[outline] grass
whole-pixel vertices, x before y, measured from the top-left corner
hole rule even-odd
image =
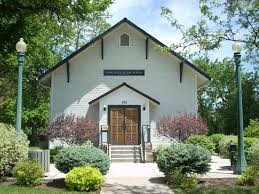
[[[258,194],[259,192],[259,186],[255,186],[257,187],[238,188],[226,188],[228,189],[221,188],[205,189],[201,189],[201,188],[190,191],[186,191],[178,189],[174,189],[172,190],[176,193],[174,194]]]
[[[90,193],[84,192],[68,191],[64,189],[45,188],[32,188],[22,187],[11,185],[0,185],[0,194],[64,194],[62,193],[69,194],[77,194],[81,193],[94,194],[99,194],[99,192],[88,192]]]

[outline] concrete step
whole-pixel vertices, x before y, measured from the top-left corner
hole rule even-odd
[[[140,146],[136,145],[131,146],[125,145],[115,145],[117,146],[112,145],[111,148],[112,152],[114,150],[139,150],[140,148]]]
[[[113,157],[112,162],[119,162],[117,163],[122,162],[120,163],[127,162],[140,163],[141,161],[141,159],[139,158],[114,158]]]
[[[140,154],[139,153],[137,154],[112,154],[111,157],[112,159],[119,158],[130,158],[135,159],[136,158],[140,158]]]
[[[133,154],[136,153],[134,154],[138,153],[139,155],[140,151],[141,150],[111,150],[111,154],[113,155],[114,154]]]

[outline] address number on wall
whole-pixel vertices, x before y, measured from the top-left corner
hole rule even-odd
[[[127,104],[127,101],[122,101],[122,104]]]

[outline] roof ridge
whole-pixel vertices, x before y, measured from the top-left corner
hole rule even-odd
[[[42,74],[39,78],[39,80],[43,79],[44,77],[57,68],[65,63],[66,63],[72,58],[82,51],[87,48],[95,42],[101,38],[102,38],[107,34],[122,24],[125,23],[129,24],[130,26],[141,32],[150,39],[157,44],[163,47],[169,47],[142,29],[125,17],[124,18],[108,29],[107,30],[96,37],[92,39],[87,43],[83,46],[74,52],[72,53],[64,59],[59,62],[55,65]],[[208,75],[203,71],[186,59],[174,51],[170,49],[170,53],[182,61],[196,71],[209,80],[211,79],[209,75]]]

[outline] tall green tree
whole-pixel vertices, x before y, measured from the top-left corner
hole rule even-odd
[[[32,1],[20,0],[3,0],[0,4],[0,45],[1,43],[0,53],[0,121],[13,124],[15,123],[16,107],[17,75],[18,66],[16,57],[15,44],[23,36],[27,45],[26,59],[24,68],[23,85],[23,104],[22,127],[28,134],[32,134],[31,140],[37,139],[38,135],[42,128],[46,126],[48,122],[49,102],[49,90],[39,84],[38,78],[42,73],[80,46],[97,34],[103,31],[108,25],[105,20],[108,16],[107,9],[111,4],[113,0],[77,0],[73,1],[67,0],[57,0],[53,1],[47,0],[36,0]],[[83,25],[76,25],[78,21]]]
[[[225,59],[222,61],[217,61],[212,62],[206,57],[205,57],[194,60],[194,62],[199,67],[203,69],[208,72],[212,79],[208,84],[203,87],[199,89],[198,94],[199,110],[199,114],[207,121],[209,129],[209,133],[216,133],[237,134],[238,115],[237,104],[236,86],[235,79],[235,66],[233,62],[229,59]],[[243,70],[242,77],[243,99],[244,125],[246,127],[249,123],[249,119],[259,118],[259,92],[258,88],[259,82],[258,76],[256,72],[244,72]]]
[[[199,21],[188,27],[180,24],[173,12],[168,8],[162,7],[162,16],[166,18],[171,24],[174,29],[179,31],[182,35],[182,38],[179,44],[173,44],[171,48],[176,49],[184,54],[191,54],[195,55],[198,53],[206,51],[211,51],[220,47],[224,41],[239,41],[243,43],[245,47],[245,60],[254,64],[258,69],[259,57],[258,59],[259,54],[258,50],[259,46],[258,38],[259,30],[258,23],[259,1],[255,0],[199,0],[199,5],[201,17]],[[191,52],[190,48],[194,46],[197,48],[195,52]]]

